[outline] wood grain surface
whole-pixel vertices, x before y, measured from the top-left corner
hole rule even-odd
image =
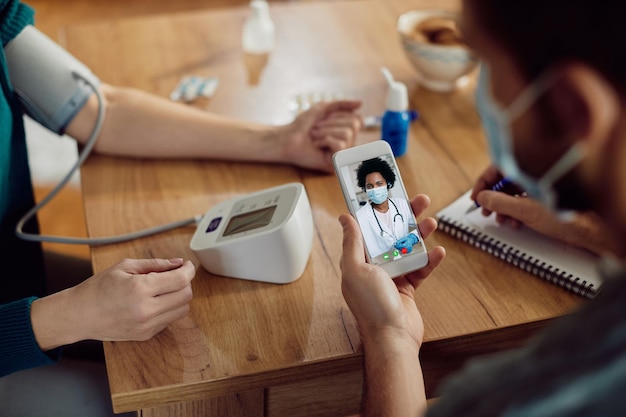
[[[286,166],[208,161],[158,161],[121,159],[93,156],[82,170],[83,191],[89,235],[98,236],[121,233],[193,216],[226,199],[292,181],[304,182],[312,206],[316,232],[310,260],[301,279],[285,286],[215,276],[198,267],[191,313],[148,342],[105,343],[105,351],[115,411],[143,410],[144,415],[208,415],[255,415],[260,409],[265,415],[318,416],[357,413],[362,369],[358,330],[340,292],[341,230],[336,218],[346,210],[336,177]],[[248,9],[234,8],[123,19],[68,27],[63,35],[65,46],[107,82],[139,88],[167,97],[182,75],[219,76],[221,85],[213,99],[196,105],[209,111],[269,123],[284,123],[294,117],[289,105],[296,94],[312,92],[338,92],[363,100],[363,114],[382,114],[386,85],[379,69],[384,65],[410,88],[411,104],[422,116],[412,125],[408,153],[397,160],[409,194],[428,193],[433,203],[426,214],[432,215],[467,190],[488,162],[481,127],[473,105],[473,83],[448,95],[430,92],[418,86],[416,72],[405,56],[394,27],[398,13],[415,6],[457,8],[457,2],[352,0],[348,1],[272,4],[272,14],[278,33],[278,45],[252,85],[247,61],[240,49],[240,30]],[[423,359],[428,392],[431,397],[442,379],[469,358],[521,344],[548,321],[569,311],[583,300],[442,233],[434,233],[427,246],[442,245],[449,251],[446,261],[421,287],[416,297],[426,325]],[[94,270],[103,270],[123,257],[186,257],[198,262],[189,248],[193,226],[124,244],[92,248]],[[361,134],[361,142],[378,139],[380,132]]]

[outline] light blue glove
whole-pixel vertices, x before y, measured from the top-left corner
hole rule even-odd
[[[408,235],[404,237],[397,240],[394,245],[396,249],[400,250],[405,249],[407,251],[402,253],[410,253],[412,250],[412,246],[417,243],[419,242],[418,238],[415,234],[411,233],[408,234]]]

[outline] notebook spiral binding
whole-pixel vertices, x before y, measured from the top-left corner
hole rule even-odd
[[[444,216],[439,219],[439,225],[438,229],[464,242],[474,246],[498,258],[532,274],[569,290],[577,294],[588,298],[592,298],[597,294],[597,290],[592,283],[589,283],[585,280],[547,264],[540,260],[526,254],[519,250],[514,248],[507,244],[457,223]]]

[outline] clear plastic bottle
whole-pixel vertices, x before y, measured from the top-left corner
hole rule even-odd
[[[386,101],[386,110],[383,116],[381,129],[382,133],[382,139],[389,143],[395,157],[401,156],[406,152],[410,122],[410,116],[408,110],[408,95],[406,85],[400,82],[394,80],[391,74],[387,68],[381,68],[382,71],[389,84],[389,88]]]
[[[252,0],[250,3],[250,14],[244,24],[242,34],[242,45],[244,52],[251,54],[267,54],[273,50],[275,45],[275,28],[269,12],[269,6],[266,0]]]

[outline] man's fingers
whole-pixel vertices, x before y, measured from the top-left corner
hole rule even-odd
[[[499,172],[495,166],[491,165],[484,171],[476,182],[472,190],[471,195],[471,200],[476,200],[479,193],[484,190],[490,190],[492,186],[503,178],[502,174]]]
[[[419,194],[411,200],[411,206],[414,213],[417,218],[430,206],[430,199],[427,195],[423,194]]]
[[[427,217],[429,218],[422,219],[418,224],[418,226],[420,233],[424,239],[427,239],[430,235],[430,234],[436,230],[438,225],[436,220],[431,217]]]
[[[428,264],[422,268],[416,271],[410,273],[406,275],[406,279],[412,284],[414,288],[417,288],[423,279],[424,279],[430,275],[430,273],[438,267],[446,256],[446,252],[444,248],[439,245],[428,252]]]
[[[526,224],[532,224],[536,222],[536,218],[540,210],[537,209],[538,203],[531,199],[522,197],[510,196],[502,192],[488,191],[481,191],[477,197],[477,201],[484,210],[497,213],[501,216],[507,216]]]
[[[343,228],[343,252],[341,262],[341,266],[342,270],[353,265],[361,264],[365,259],[365,255],[362,236],[356,220],[350,215],[343,214],[338,218]]]

